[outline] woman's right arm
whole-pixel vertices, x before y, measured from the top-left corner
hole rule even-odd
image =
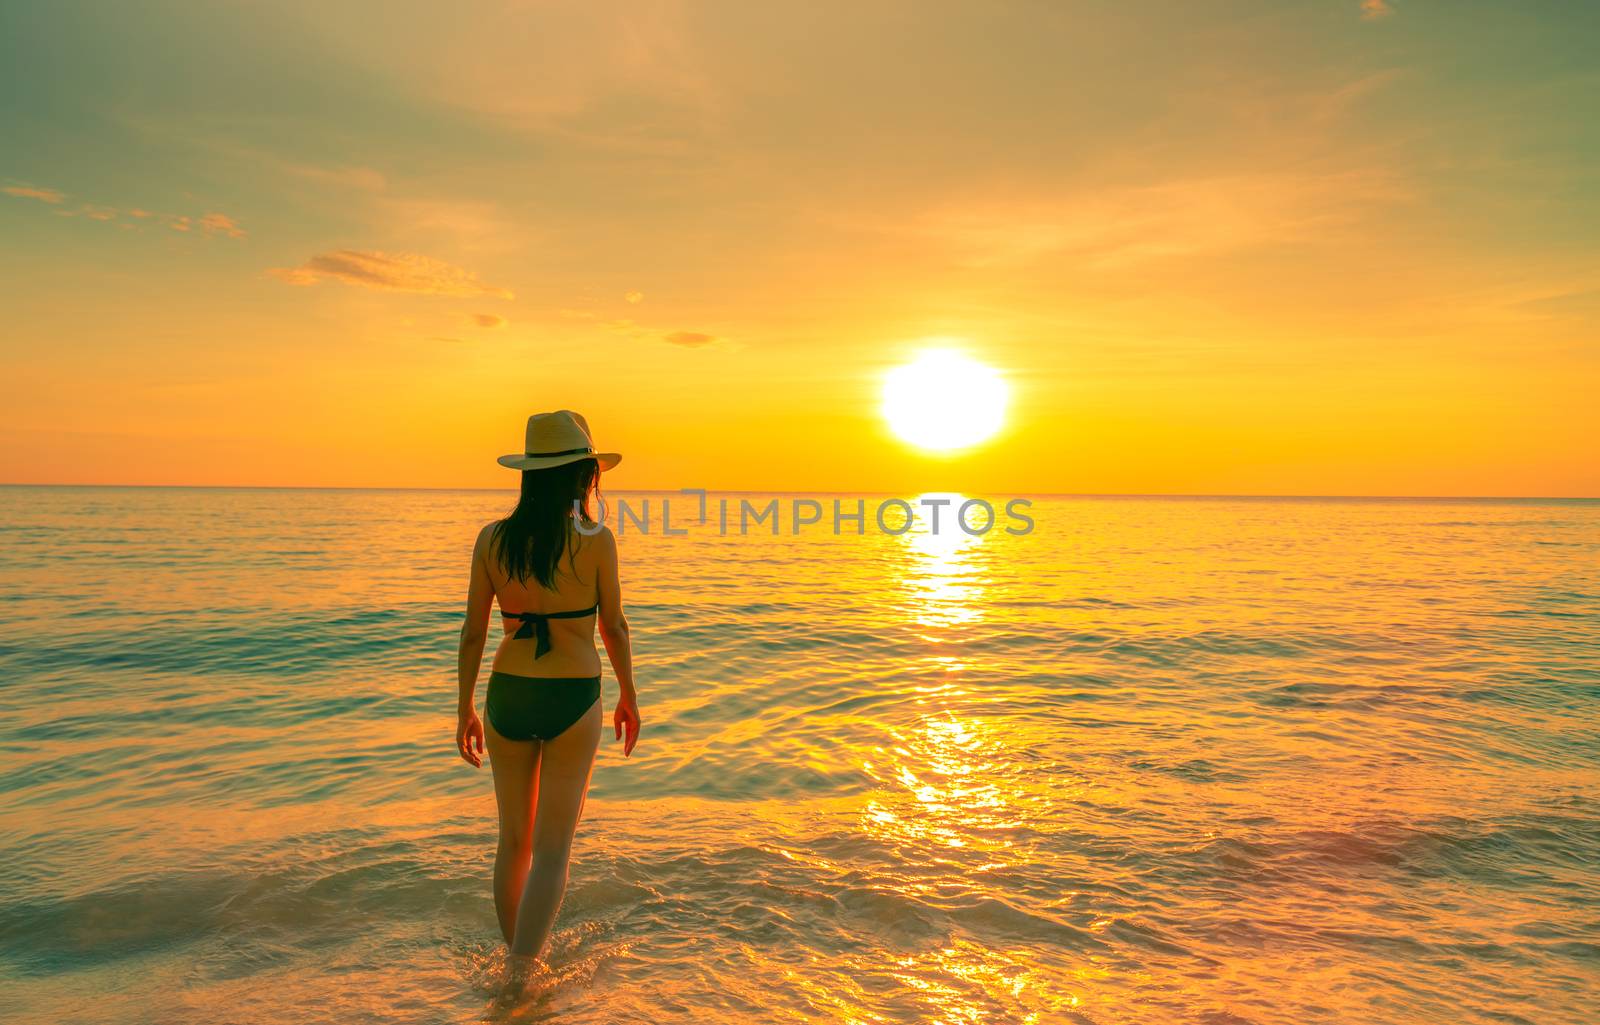
[[[456,735],[458,750],[463,759],[476,767],[481,767],[485,743],[483,726],[475,711],[474,692],[486,643],[495,593],[487,570],[486,553],[492,525],[481,529],[473,549],[466,614],[461,631],[458,649],[458,726]]]
[[[616,738],[621,739],[626,731],[624,754],[629,756],[637,741],[641,725],[632,670],[629,626],[623,611],[620,588],[617,545],[613,531],[604,526],[595,539],[599,542],[598,557],[598,624],[602,640],[620,688],[620,694],[613,718]]]

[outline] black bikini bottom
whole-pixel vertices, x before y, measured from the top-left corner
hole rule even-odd
[[[601,696],[600,677],[573,678],[529,677],[492,671],[488,682],[485,710],[490,723],[497,732],[507,739],[522,741],[554,739],[582,718]]]

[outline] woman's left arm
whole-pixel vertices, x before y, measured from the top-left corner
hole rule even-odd
[[[486,555],[491,526],[485,526],[480,532],[474,546],[465,619],[461,629],[458,657],[458,716],[457,741],[458,751],[465,760],[476,767],[481,767],[484,750],[484,731],[474,707],[474,692],[486,643],[494,593],[487,569]]]

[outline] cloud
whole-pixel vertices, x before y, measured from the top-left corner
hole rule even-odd
[[[29,198],[52,204],[60,204],[66,196],[58,190],[21,185],[1,187],[0,192],[19,198]]]
[[[286,171],[312,181],[359,191],[376,193],[385,191],[388,186],[387,178],[380,172],[369,167],[347,165],[327,167],[305,164],[279,163]]]
[[[224,214],[213,212],[209,212],[199,219],[199,225],[209,232],[223,234],[233,238],[243,238],[246,233],[233,219]]]
[[[274,268],[269,272],[292,284],[309,286],[325,278],[373,289],[421,294],[512,299],[515,295],[509,290],[481,282],[475,273],[448,263],[415,253],[366,251],[344,249],[316,255],[296,268]]]
[[[493,329],[501,328],[507,324],[507,319],[500,315],[485,313],[475,313],[470,315],[471,322],[480,328]]]
[[[1392,5],[1386,0],[1361,0],[1360,6],[1362,19],[1373,20],[1389,16],[1394,13]]]
[[[1590,323],[1600,322],[1600,288],[1577,289],[1541,295],[1515,302],[1512,308],[1538,316],[1564,318]]]
[[[61,216],[74,217],[81,215],[94,221],[109,222],[125,215],[139,221],[151,220],[165,224],[174,231],[189,232],[197,225],[209,234],[225,235],[231,238],[242,238],[247,234],[235,219],[221,212],[209,212],[197,218],[179,214],[162,214],[136,207],[123,210],[110,206],[85,201],[74,208],[55,211]],[[54,205],[62,204],[68,195],[58,190],[24,185],[0,186],[0,192],[16,197],[33,199]],[[125,222],[119,226],[127,230],[136,226]]]
[[[677,156],[686,138],[701,138],[720,127],[740,104],[715,81],[718,63],[707,49],[708,37],[691,10],[675,0],[668,2],[557,5],[503,4],[496,7],[490,31],[462,32],[453,28],[428,37],[423,49],[389,48],[393,74],[411,76],[420,57],[434,73],[417,84],[452,109],[466,108],[557,139],[560,144],[629,154]]]
[[[624,297],[625,301],[631,304],[636,304],[640,302],[644,299],[644,294],[639,291],[628,291]]]
[[[1275,174],[1268,172],[1177,180],[1150,185],[1084,190],[1063,195],[1015,196],[949,204],[880,227],[948,248],[953,259],[969,267],[1016,266],[1064,257],[1092,269],[1113,269],[1159,259],[1321,239],[1355,222],[1369,208],[1406,200],[1408,193],[1382,173],[1356,172],[1319,174]]]
[[[418,196],[396,195],[393,191],[363,195],[368,223],[382,226],[404,225],[409,237],[446,238],[461,252],[510,251],[527,238],[513,228],[506,215],[496,203],[480,199],[439,196]]]
[[[693,348],[703,347],[712,343],[716,340],[714,336],[702,332],[680,331],[665,335],[664,340],[671,344],[684,347]]]

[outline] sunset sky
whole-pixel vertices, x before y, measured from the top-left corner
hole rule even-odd
[[[6,3],[0,10],[0,482],[512,487],[495,456],[520,449],[527,413],[565,407],[585,412],[603,446],[626,454],[608,488],[1263,494],[1600,496],[1600,4],[1375,1],[1145,2],[306,3]],[[936,344],[999,369],[1012,391],[1003,431],[958,458],[922,454],[891,435],[877,410],[884,373]]]

